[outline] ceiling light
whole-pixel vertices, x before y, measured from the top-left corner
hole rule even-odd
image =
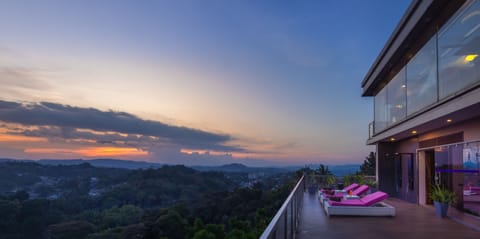
[[[451,123],[452,121],[452,119],[447,119],[446,121],[447,123]]]
[[[475,60],[478,56],[478,54],[468,54],[470,55],[466,55],[464,59],[466,60],[464,61],[470,62]]]
[[[418,131],[414,130],[410,132],[413,134],[417,134],[417,132]]]
[[[403,105],[399,104],[395,106],[395,107],[399,109],[403,108]]]
[[[390,141],[394,142],[392,141],[395,141],[395,138],[391,137],[390,140]]]
[[[406,88],[406,85],[404,84],[400,87],[405,88]]]

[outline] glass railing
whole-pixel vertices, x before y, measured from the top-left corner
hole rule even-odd
[[[286,200],[271,221],[263,233],[260,237],[260,239],[286,239],[295,238],[299,222],[299,218],[301,214],[301,209],[305,187],[305,176],[302,176]]]
[[[375,133],[374,122],[370,122],[368,126],[369,128],[369,137],[367,138],[371,139]]]

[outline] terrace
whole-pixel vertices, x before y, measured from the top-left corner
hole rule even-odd
[[[480,219],[450,208],[448,217],[444,219],[436,218],[434,208],[430,206],[421,206],[394,198],[389,198],[386,202],[396,208],[396,217],[379,217],[327,216],[319,203],[318,194],[313,194],[306,192],[306,180],[302,177],[277,214],[272,220],[260,238],[265,239],[294,238],[304,239],[317,238],[350,238],[361,239],[390,238],[388,239],[405,238],[478,238],[480,234]]]

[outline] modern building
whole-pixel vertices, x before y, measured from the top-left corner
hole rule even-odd
[[[366,144],[376,145],[377,173],[380,190],[413,203],[424,204],[431,204],[428,194],[433,184],[441,185],[455,191],[458,197],[456,207],[480,214],[480,108],[480,0],[414,0],[366,75],[362,83],[363,97],[374,97],[374,120],[369,126],[369,137]]]

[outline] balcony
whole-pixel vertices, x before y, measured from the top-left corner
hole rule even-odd
[[[305,181],[302,177],[277,214],[272,220],[260,238],[265,239],[279,239],[296,238],[300,239],[321,238],[330,238],[381,239],[385,238],[394,239],[399,238],[403,239],[408,238],[480,238],[480,218],[464,214],[450,207],[448,218],[442,219],[435,217],[434,208],[430,206],[422,206],[394,198],[390,198],[386,201],[396,208],[396,217],[371,217],[327,216],[320,205],[317,194],[311,194],[305,191]]]

